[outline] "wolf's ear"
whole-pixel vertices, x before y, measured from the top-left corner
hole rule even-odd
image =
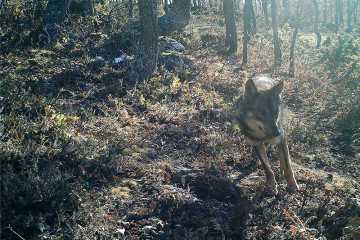
[[[276,85],[270,89],[270,91],[278,95],[282,92],[284,86],[284,82],[282,81],[280,82]]]
[[[257,96],[259,93],[252,79],[251,79],[247,80],[247,81],[245,85],[244,100],[250,100]]]

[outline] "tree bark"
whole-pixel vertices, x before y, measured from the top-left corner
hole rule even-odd
[[[335,31],[337,32],[339,29],[339,8],[337,7],[338,5],[339,0],[335,0]]]
[[[283,9],[283,18],[281,23],[281,27],[282,25],[283,27],[290,18],[290,14],[291,16],[290,11],[289,2],[288,0],[284,0],[282,1]]]
[[[351,31],[351,27],[352,11],[353,11],[352,2],[351,0],[347,0],[347,31],[349,32]]]
[[[133,17],[133,11],[134,5],[133,0],[128,0],[128,17],[131,18]]]
[[[278,34],[277,12],[277,9],[276,0],[271,0],[271,6],[272,24],[273,35],[274,45],[274,65],[277,66],[281,66],[282,60],[280,44]]]
[[[250,13],[251,27],[250,31],[252,35],[257,33],[256,14],[255,16],[255,13],[253,4],[253,0],[249,1],[249,9]]]
[[[158,50],[157,10],[157,0],[139,0],[138,3],[140,19],[140,48],[139,54],[137,58],[136,70],[138,75],[138,80],[146,80],[150,79],[152,75],[155,70],[157,62]]]
[[[333,10],[334,6],[333,1],[329,1],[329,5],[330,11],[329,9],[330,22],[333,23],[334,21]]]
[[[294,55],[296,40],[297,35],[299,27],[300,27],[300,20],[302,8],[303,0],[298,0],[296,10],[296,22],[291,45],[290,50],[290,59],[289,72],[289,76],[294,77],[295,70],[294,65]]]
[[[227,0],[223,0],[223,11],[225,19],[225,28],[226,32],[225,37],[225,45],[228,46],[230,45],[230,38],[231,34],[230,29],[230,18],[228,16],[228,2]]]
[[[93,0],[84,0],[83,3],[84,8],[87,14],[91,15],[92,16],[93,16],[95,12],[94,7]]]
[[[323,3],[323,23],[326,24],[327,22],[327,3],[325,0]]]
[[[62,25],[66,17],[66,13],[69,5],[70,0],[49,0],[43,19],[42,25],[43,27],[43,32],[41,36],[40,37],[40,45],[45,45],[51,48],[51,47],[56,46],[55,45],[57,41],[60,36],[61,30]]]
[[[262,9],[264,14],[265,20],[266,27],[267,26],[271,25],[270,24],[269,18],[268,5],[268,0],[262,0]]]
[[[316,0],[312,0],[314,5],[315,11],[315,16],[314,31],[317,37],[317,43],[316,47],[319,48],[321,44],[321,35],[318,27],[319,21],[319,13],[318,4]]]
[[[223,6],[225,18],[226,28],[226,41],[224,42],[230,46],[229,51],[229,53],[235,53],[237,50],[237,33],[235,21],[235,15],[234,4],[233,0],[224,0],[223,2]]]
[[[343,27],[344,20],[343,17],[343,7],[342,0],[335,0],[335,25],[336,31]]]
[[[339,22],[341,27],[345,26],[344,25],[344,11],[343,4],[343,0],[339,0],[338,2],[339,12],[339,19],[340,17]]]
[[[354,25],[357,25],[357,20],[358,10],[358,6],[359,0],[358,0],[353,4],[355,4],[354,9]]]
[[[165,0],[164,9],[165,13],[167,14],[169,11],[168,0]]]
[[[244,20],[243,39],[243,65],[246,65],[248,61],[247,50],[248,50],[247,48],[249,40],[249,34],[251,26],[250,23],[250,19],[249,4],[251,0],[245,0],[244,11]]]
[[[162,36],[167,35],[172,32],[178,30],[180,30],[184,28],[189,24],[190,18],[190,7],[191,5],[190,0],[174,0],[173,2],[173,6],[169,12],[165,15],[159,18],[158,21],[158,25],[159,35]]]
[[[2,8],[6,0],[1,0],[0,7],[0,13],[1,15]]]

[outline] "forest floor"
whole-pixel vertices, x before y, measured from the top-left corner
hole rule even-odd
[[[288,55],[292,30],[286,27],[281,30],[283,61],[282,67],[273,68],[271,30],[266,28],[253,37],[250,43],[248,66],[242,66],[242,45],[234,55],[228,55],[224,46],[224,28],[221,16],[193,15],[191,24],[182,32],[171,36],[184,45],[186,50],[181,56],[191,57],[194,66],[170,70],[161,65],[156,74],[149,82],[133,85],[126,74],[127,65],[112,63],[107,64],[95,58],[103,55],[110,38],[102,33],[93,33],[87,39],[65,42],[63,48],[51,51],[24,47],[7,51],[0,59],[2,66],[1,74],[2,82],[0,100],[5,104],[0,108],[2,133],[2,192],[8,194],[2,197],[2,234],[5,239],[17,239],[16,233],[27,239],[277,239],[360,239],[360,157],[357,142],[347,139],[342,130],[351,126],[339,127],[339,121],[345,117],[347,107],[358,103],[333,80],[322,58],[322,51],[315,48],[315,34],[300,34],[297,42],[295,77],[287,77]],[[256,155],[234,124],[226,119],[214,120],[209,117],[206,110],[213,109],[230,112],[246,78],[253,74],[270,76],[277,80],[285,80],[285,87],[282,96],[285,108],[285,128],[296,178],[300,187],[299,191],[291,194],[286,191],[275,149],[269,146],[268,154],[279,185],[279,194],[275,196],[266,194],[264,172]],[[358,130],[350,129],[351,134],[359,134]]]

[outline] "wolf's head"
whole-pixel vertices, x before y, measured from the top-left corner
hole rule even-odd
[[[272,79],[265,77],[258,78],[248,79],[245,85],[245,90],[241,98],[239,99],[237,107],[237,113],[234,117],[237,119],[246,135],[251,138],[260,140],[275,137],[281,134],[277,121],[279,116],[280,106],[280,94],[284,86],[283,82],[276,84]]]

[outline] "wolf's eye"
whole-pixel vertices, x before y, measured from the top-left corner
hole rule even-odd
[[[266,111],[265,109],[261,109],[260,111],[259,109],[259,114],[261,115],[265,115]]]

